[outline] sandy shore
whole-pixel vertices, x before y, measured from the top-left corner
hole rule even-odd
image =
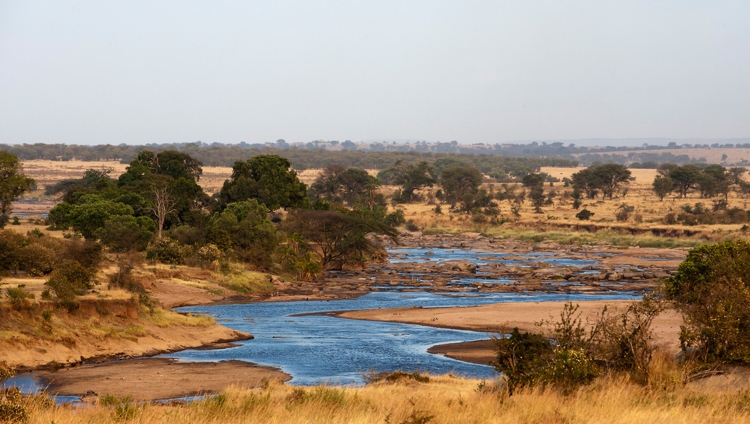
[[[490,333],[496,333],[516,327],[526,331],[540,331],[544,329],[535,324],[541,321],[558,318],[565,302],[529,302],[527,303],[505,303],[468,307],[438,308],[399,308],[341,312],[334,315],[342,318],[418,324],[444,328],[462,329]],[[429,349],[430,353],[443,354],[452,358],[474,363],[487,364],[493,357],[492,346],[488,340],[474,342],[440,345]],[[682,317],[674,311],[669,310],[662,313],[653,323],[653,330],[656,343],[675,353],[679,351],[679,333]],[[625,301],[588,301],[579,303],[582,320],[590,319],[605,306],[609,308],[624,308],[631,302]]]
[[[119,362],[63,369],[56,372],[45,372],[40,374],[40,385],[48,387],[48,393],[57,395],[84,396],[89,392],[88,398],[105,395],[130,396],[136,401],[174,398],[219,392],[232,385],[248,388],[258,388],[267,380],[289,381],[290,376],[274,368],[257,366],[250,363],[239,361],[184,363],[162,358],[147,358]]]

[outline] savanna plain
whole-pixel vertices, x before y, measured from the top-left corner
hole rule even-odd
[[[199,166],[177,151],[140,155],[131,162],[26,160],[17,168],[36,182],[16,199],[0,238],[2,268],[0,314],[0,421],[54,423],[102,422],[395,423],[637,423],[750,422],[750,345],[747,277],[750,273],[748,178],[745,168],[663,165],[655,169],[541,166],[522,172],[478,170],[465,156],[394,165],[386,169],[357,169],[339,165],[297,172],[280,156],[261,156],[231,166]],[[495,369],[489,378],[412,368],[360,370],[355,383],[337,384],[336,378],[297,385],[294,367],[257,365],[244,360],[192,362],[163,355],[188,349],[229,352],[239,346],[251,347],[264,336],[232,327],[225,318],[184,310],[190,306],[272,304],[330,301],[325,316],[348,322],[383,322],[476,332],[476,340],[429,345],[428,353]],[[446,299],[471,297],[503,300],[473,304],[340,310],[335,302],[379,294],[408,295],[427,293]],[[20,375],[47,389],[30,395],[13,387]],[[258,170],[266,171],[280,185],[265,187]],[[180,171],[160,166],[168,159],[180,164]]]

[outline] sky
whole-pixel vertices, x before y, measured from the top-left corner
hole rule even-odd
[[[404,139],[468,143],[501,143],[506,141],[602,138],[729,138],[750,136],[750,1],[738,1],[600,1],[439,1],[249,1],[83,1],[0,0],[0,143],[132,144],[185,142],[258,143],[285,141]]]

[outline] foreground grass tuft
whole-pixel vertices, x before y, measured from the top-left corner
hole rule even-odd
[[[534,388],[520,390],[510,398],[504,390],[479,390],[480,381],[447,376],[431,376],[429,383],[417,383],[412,379],[403,379],[393,382],[372,384],[364,387],[299,387],[271,384],[260,390],[233,388],[203,401],[180,405],[142,405],[137,409],[126,401],[112,399],[107,404],[71,410],[67,407],[39,408],[29,410],[31,422],[54,422],[58,424],[85,422],[114,422],[126,420],[142,423],[188,422],[193,423],[276,423],[285,424],[308,423],[523,423],[672,423],[676,422],[729,423],[742,423],[750,421],[750,396],[744,392],[728,392],[702,391],[682,386],[666,389],[634,385],[625,378],[601,377],[592,384],[567,395],[554,390]]]

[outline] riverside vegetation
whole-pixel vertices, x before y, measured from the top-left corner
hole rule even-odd
[[[571,201],[573,211],[594,200],[608,206],[629,194],[630,171],[620,165],[594,165],[561,183],[573,191],[544,190],[560,180],[535,168],[523,175],[497,174],[492,178],[516,180],[496,188],[486,184],[486,176],[455,158],[443,158],[431,163],[397,163],[374,177],[356,168],[328,166],[309,189],[299,181],[288,160],[278,156],[258,156],[235,164],[231,176],[213,198],[200,188],[201,164],[186,154],[173,151],[143,151],[116,180],[105,171],[88,170],[83,178],[61,182],[47,191],[62,194],[62,202],[50,211],[49,226],[67,236],[57,239],[38,231],[24,235],[5,229],[0,237],[3,272],[7,275],[43,276],[47,283],[37,294],[22,284],[5,288],[10,314],[33,316],[34,326],[19,332],[30,338],[64,312],[73,317],[97,291],[97,282],[103,276],[155,321],[165,314],[148,296],[141,280],[133,276],[143,260],[175,266],[186,264],[229,276],[239,263],[247,270],[281,274],[288,280],[316,280],[324,271],[356,268],[384,257],[379,238],[397,239],[396,226],[434,231],[445,214],[454,232],[480,228],[486,234],[525,236],[525,231],[548,240],[547,226],[521,215],[525,207],[533,215],[543,215],[543,208]],[[637,303],[625,311],[603,311],[591,330],[582,325],[572,304],[565,307],[559,322],[551,322],[554,344],[542,335],[508,330],[509,336],[496,338],[496,368],[507,376],[500,382],[478,382],[450,376],[430,377],[428,382],[407,378],[375,382],[363,388],[296,388],[271,384],[258,393],[235,388],[200,402],[162,406],[137,404],[126,398],[103,397],[99,406],[72,413],[38,397],[25,397],[7,388],[0,399],[4,419],[60,422],[112,420],[218,422],[226,420],[252,422],[489,422],[498,420],[516,422],[661,422],[690,421],[697,413],[720,422],[743,422],[750,413],[747,393],[702,391],[687,384],[695,372],[748,363],[746,288],[741,276],[747,275],[748,244],[738,240],[693,249],[675,275],[666,280],[658,298]],[[681,200],[697,189],[704,200],[719,196],[712,209],[724,225],[742,225],[748,218],[728,206],[746,195],[742,172],[716,168],[688,168],[703,185],[678,186],[680,167],[666,167],[653,184],[654,191],[678,187]],[[667,305],[677,307],[687,319],[681,335],[684,359],[681,365],[650,342],[649,320]],[[680,229],[688,247],[720,239],[743,239],[743,228],[716,233],[701,231],[695,239]],[[613,221],[639,223],[639,210],[619,205]],[[614,234],[619,226],[602,222],[580,234],[596,234],[605,225]],[[636,245],[643,239],[636,232],[621,243]],[[569,241],[583,244],[608,239],[600,236]],[[102,275],[102,261],[111,261],[114,269]],[[509,214],[502,213],[498,202],[508,202]],[[689,216],[676,222],[691,227]],[[506,231],[502,225],[514,221],[514,228]],[[700,215],[693,206],[685,215]],[[4,367],[4,378],[13,373]],[[671,187],[661,181],[671,178]]]

